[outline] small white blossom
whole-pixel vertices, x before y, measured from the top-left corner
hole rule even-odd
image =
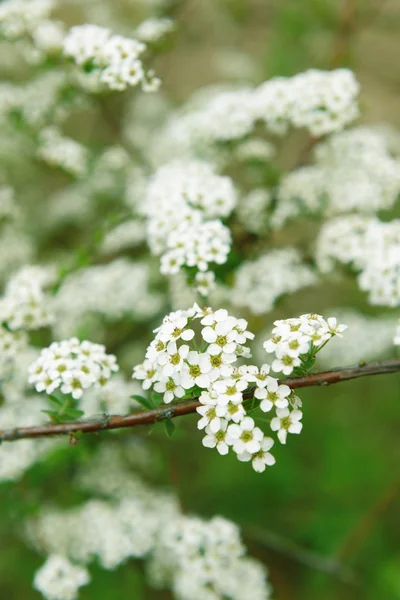
[[[299,434],[302,429],[302,424],[300,421],[302,417],[302,412],[296,409],[290,412],[288,408],[278,408],[276,417],[271,420],[271,429],[278,432],[278,439],[282,444],[286,444],[287,434],[290,433]]]

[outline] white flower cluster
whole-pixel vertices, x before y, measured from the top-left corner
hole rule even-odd
[[[118,35],[112,35],[110,30],[96,25],[83,25],[73,27],[64,39],[64,54],[73,59],[76,64],[83,69],[88,69],[97,74],[100,83],[113,90],[122,91],[140,84],[144,92],[153,92],[159,88],[160,80],[154,76],[152,71],[145,71],[140,55],[145,51],[147,45],[137,40],[128,38]]]
[[[0,300],[0,312],[2,321],[12,330],[22,329],[29,330],[37,329],[43,327],[52,323],[55,318],[50,308],[50,302],[49,297],[45,292],[45,288],[54,283],[56,274],[54,268],[34,266],[25,266],[13,275],[9,280],[5,289],[5,294]]]
[[[33,384],[38,392],[44,391],[49,395],[59,388],[62,394],[71,394],[74,399],[81,398],[85,390],[93,386],[99,387],[107,383],[113,372],[119,371],[115,356],[106,354],[104,346],[87,341],[80,342],[76,337],[60,342],[53,342],[49,347],[42,350],[38,359],[33,362],[29,369],[29,383]]]
[[[266,569],[253,559],[244,556],[245,550],[242,544],[238,527],[225,519],[216,516],[208,522],[194,517],[183,517],[165,525],[161,532],[152,558],[148,567],[149,576],[154,586],[159,588],[168,586],[172,589],[177,600],[196,600],[203,599],[216,600],[224,598],[231,600],[267,600],[270,595],[270,589],[266,581]]]
[[[49,16],[54,4],[53,0],[7,0],[0,5],[0,36],[4,37],[9,40],[16,40],[28,34],[32,34]]]
[[[358,116],[357,96],[360,88],[353,73],[345,68],[331,71],[310,70],[290,78],[280,77],[269,80],[254,89],[242,89],[230,91],[218,91],[199,98],[199,93],[182,111],[171,117],[156,143],[178,150],[184,148],[207,153],[207,149],[221,142],[238,141],[253,133],[256,123],[262,122],[270,133],[277,135],[284,135],[290,126],[305,128],[314,136],[318,137],[341,130]]]
[[[87,150],[84,146],[72,139],[62,135],[57,127],[49,126],[39,132],[39,139],[38,156],[49,165],[59,167],[73,176],[77,178],[81,178],[85,176],[87,172],[89,155]]]
[[[359,86],[353,73],[346,69],[339,69],[331,71],[321,71],[314,68],[290,78],[276,78],[261,85],[255,92],[254,104],[257,117],[264,120],[268,128],[273,132],[284,133],[289,125],[305,128],[315,137],[325,135],[341,129],[356,118],[359,113],[356,101],[359,91]]]
[[[53,310],[57,317],[54,328],[59,336],[73,335],[77,328],[88,316],[97,314],[106,316],[110,320],[117,320],[127,315],[138,320],[146,319],[154,315],[161,308],[162,296],[158,293],[150,290],[150,268],[143,262],[132,262],[127,259],[121,258],[104,265],[97,265],[75,271],[65,278],[53,302]]]
[[[335,336],[341,337],[342,332],[347,329],[347,325],[337,323],[336,317],[331,317],[326,320],[320,315],[316,314],[304,314],[297,318],[293,318],[282,320],[278,320],[274,322],[275,327],[272,330],[273,337],[265,342],[263,346],[267,353],[275,354],[276,357],[272,363],[272,369],[277,373],[282,373],[287,376],[291,374],[296,368],[301,368],[310,353],[314,355],[331,339]]]
[[[295,218],[302,214],[320,214],[328,216],[356,211],[362,213],[372,214],[378,211],[391,209],[397,200],[400,192],[400,163],[391,156],[388,141],[383,134],[366,127],[361,127],[336,134],[317,146],[315,151],[316,165],[303,167],[287,174],[282,178],[278,192],[278,203],[271,220],[271,225],[276,228],[282,227],[288,219]]]
[[[366,231],[364,244],[365,252],[363,259],[362,270],[358,277],[358,282],[361,289],[369,293],[369,302],[374,305],[382,305],[394,308],[400,306],[400,219],[395,219],[389,222],[372,221]]]
[[[199,389],[208,389],[212,383],[222,376],[229,376],[233,371],[232,363],[236,362],[239,356],[251,356],[246,345],[247,341],[255,336],[247,330],[247,322],[228,315],[227,311],[222,309],[214,313],[211,309],[201,309],[195,304],[191,309],[174,311],[165,317],[161,326],[155,330],[156,336],[147,349],[145,363],[134,367],[133,378],[143,381],[142,387],[146,390],[153,386],[158,393],[163,394],[164,402],[169,403],[176,398],[181,398]],[[195,332],[196,321],[200,321],[202,350],[196,349]]]
[[[79,588],[89,583],[90,579],[88,571],[84,568],[74,565],[66,558],[60,555],[52,554],[47,559],[43,566],[37,572],[34,579],[33,586],[36,589],[48,600],[76,600]]]
[[[148,236],[150,248],[154,254],[162,255],[161,262],[161,272],[165,274],[175,274],[184,266],[195,267],[200,271],[207,271],[210,263],[222,264],[226,262],[231,240],[230,232],[217,217],[228,217],[236,205],[236,193],[230,178],[217,175],[210,164],[201,162],[191,162],[173,162],[160,168],[150,180],[145,197],[143,209],[148,218]]]
[[[6,224],[1,227],[0,244],[0,280],[3,280],[24,264],[29,264],[33,257],[34,252],[32,239],[21,229],[17,228],[10,224]]]
[[[351,335],[344,338],[337,336],[324,349],[318,356],[318,367],[324,369],[334,368],[338,365],[348,365],[357,364],[362,360],[366,362],[385,357],[392,350],[393,340],[393,333],[396,322],[396,317],[391,315],[369,316],[355,310],[337,307],[332,311],[340,321],[346,323]]]
[[[0,324],[0,380],[6,377],[13,366],[19,354],[27,345],[27,340],[25,332],[19,331],[11,331],[2,324]],[[1,318],[3,318],[0,312]]]
[[[317,277],[312,268],[301,262],[301,256],[298,250],[293,247],[273,250],[253,261],[247,261],[242,263],[237,270],[234,285],[231,292],[231,301],[236,306],[244,306],[248,308],[255,314],[261,314],[272,310],[277,299],[284,294],[291,293],[308,286],[317,283]]]
[[[24,394],[26,381],[22,385],[18,382],[19,370],[23,368],[25,360],[23,355],[26,348],[21,347],[19,351],[18,362],[6,375],[8,379],[2,380],[2,404],[0,408],[0,429],[12,429],[17,427],[34,426],[45,423],[48,419],[41,410],[47,408],[45,400],[36,395],[28,395]],[[0,482],[15,481],[20,480],[26,471],[41,459],[47,456],[59,442],[56,439],[27,439],[18,444],[2,444],[0,448]],[[0,377],[2,377],[0,364]],[[0,347],[0,356],[2,352]]]
[[[96,559],[103,569],[114,569],[130,558],[147,560],[146,571],[149,583],[156,588],[170,588],[177,600],[197,600],[201,598],[239,600],[268,600],[270,593],[266,569],[256,561],[248,557],[240,538],[240,532],[234,524],[220,517],[207,522],[194,517],[186,517],[180,513],[177,500],[174,496],[154,490],[143,482],[130,468],[121,450],[107,445],[101,449],[78,477],[78,486],[101,497],[68,511],[44,510],[35,520],[28,523],[27,536],[38,550],[52,555],[57,554],[82,567]],[[41,593],[50,600],[64,600],[62,582],[59,586],[42,586]],[[47,568],[45,583],[58,579],[46,562],[34,579],[41,578],[42,570]],[[72,581],[76,583],[76,577],[72,576]]]
[[[142,381],[143,390],[152,388],[162,396],[165,403],[169,403],[176,399],[198,396],[202,406],[196,409],[201,417],[198,423],[198,429],[205,429],[204,446],[216,449],[222,455],[226,455],[231,448],[241,462],[251,461],[255,471],[262,472],[276,461],[269,451],[273,445],[273,439],[265,435],[250,415],[254,400],[264,414],[276,408],[276,417],[271,420],[271,429],[278,432],[278,438],[284,445],[288,433],[301,433],[301,401],[290,388],[269,375],[270,367],[267,363],[260,368],[251,365],[235,366],[238,358],[251,356],[245,342],[253,339],[254,335],[247,331],[247,321],[230,316],[224,308],[214,312],[210,308],[202,310],[196,304],[190,309],[177,311],[166,316],[161,326],[155,330],[156,336],[147,349],[145,362],[134,368],[133,377]],[[344,331],[346,326],[337,324],[334,318],[325,321],[320,315],[303,315],[297,319],[275,322],[274,338],[265,343],[266,350],[277,354],[272,366],[275,371],[289,375],[311,352],[316,353],[328,340]],[[196,340],[195,331],[197,319],[201,324],[200,339]],[[252,393],[247,397],[246,392],[253,387]]]
[[[382,222],[375,218],[353,215],[337,218],[327,222],[322,228],[318,237],[316,247],[316,260],[321,272],[328,272],[332,270],[336,261],[345,264],[350,264],[359,272],[358,281],[360,288],[369,293],[370,304],[394,307],[400,306],[400,219],[395,219],[389,222]]]

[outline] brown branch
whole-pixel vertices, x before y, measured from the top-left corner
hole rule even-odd
[[[358,4],[358,0],[342,0],[342,4],[339,15],[338,28],[332,55],[331,62],[331,68],[337,68],[343,66],[348,57],[351,41],[356,25],[356,21]]]
[[[244,529],[244,537],[250,541],[255,543],[259,546],[280,554],[292,560],[310,568],[332,576],[347,584],[354,584],[356,580],[355,574],[340,562],[336,557],[332,557],[321,555],[307,548],[301,546],[295,542],[269,530],[261,529],[258,527],[249,527]]]
[[[105,415],[102,419],[70,422],[55,424],[51,423],[43,425],[0,430],[0,442],[12,441],[21,439],[36,438],[58,435],[69,435],[75,433],[91,433],[151,424],[189,414],[195,412],[200,403],[198,399],[193,399],[175,404],[122,416],[109,416]],[[306,375],[301,377],[282,380],[279,382],[287,385],[292,389],[317,386],[323,386],[367,376],[400,372],[400,358],[381,362],[361,363],[357,366],[338,369]],[[253,391],[249,390],[244,394],[245,398],[252,398]]]
[[[353,555],[358,548],[370,534],[379,519],[395,500],[400,492],[400,478],[398,477],[393,481],[384,489],[366,512],[356,523],[354,527],[343,542],[336,554],[336,559],[342,562],[347,561],[351,555]]]

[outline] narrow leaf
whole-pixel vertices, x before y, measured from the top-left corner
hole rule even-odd
[[[129,397],[131,398],[138,402],[139,404],[145,408],[149,409],[153,409],[155,407],[154,406],[150,400],[150,399],[143,397],[139,395],[133,395]]]
[[[174,433],[176,428],[175,425],[171,419],[168,419],[164,421],[165,426],[165,430],[167,434],[168,437],[172,437]]]

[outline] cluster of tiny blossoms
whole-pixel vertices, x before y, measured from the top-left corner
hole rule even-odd
[[[38,392],[44,391],[49,395],[59,388],[62,394],[71,394],[74,399],[78,399],[82,397],[84,390],[94,386],[102,386],[108,381],[113,372],[119,371],[115,356],[106,354],[104,346],[87,341],[80,342],[76,337],[60,342],[53,342],[49,347],[42,350],[39,357],[29,366],[29,383],[33,384]]]
[[[372,214],[380,210],[390,210],[394,205],[400,193],[400,162],[391,156],[389,144],[382,133],[366,127],[360,127],[352,130],[337,133],[316,147],[316,161],[314,165],[302,167],[286,174],[282,177],[278,192],[278,202],[271,219],[272,228],[281,228],[288,219],[294,219],[303,213],[330,216],[337,214],[354,212]]]
[[[33,330],[51,324],[55,318],[50,308],[49,296],[45,292],[45,288],[55,281],[55,270],[49,267],[29,266],[25,266],[15,273],[9,280],[6,287],[4,296],[0,300],[0,312],[2,321],[6,323],[9,329],[14,330],[24,329],[27,330]]]
[[[269,375],[270,365],[266,363],[259,368],[252,365],[235,366],[238,358],[250,358],[250,353],[245,344],[255,336],[247,330],[247,321],[229,315],[225,309],[214,310],[207,308],[201,310],[196,304],[190,309],[177,311],[166,316],[161,326],[155,330],[156,336],[148,348],[144,363],[135,367],[133,377],[143,381],[142,385],[145,390],[152,388],[162,396],[165,403],[169,403],[178,398],[198,396],[202,405],[197,410],[201,417],[197,428],[205,430],[204,446],[216,449],[222,455],[226,455],[232,449],[240,461],[251,461],[255,471],[263,472],[267,465],[273,465],[276,461],[269,451],[273,445],[273,439],[265,435],[250,415],[257,404],[262,413],[268,413],[274,408],[277,412],[270,424],[272,431],[277,431],[279,441],[285,445],[288,433],[300,433],[302,427],[300,406],[301,402],[288,385],[280,384],[277,379]],[[306,356],[313,355],[334,335],[339,335],[347,327],[337,324],[334,318],[325,321],[320,315],[304,315],[298,318],[276,323],[273,339],[264,344],[268,352],[275,352],[277,357],[271,366],[275,371],[290,374],[296,366],[300,367]],[[200,340],[196,340],[196,321],[200,322]],[[248,396],[249,388],[254,388]],[[309,366],[304,363],[303,370]]]
[[[183,110],[172,116],[156,140],[155,146],[166,146],[165,156],[173,154],[182,156],[184,146],[190,152],[200,149],[203,155],[213,153],[222,142],[240,142],[249,135],[253,134],[257,123],[264,124],[268,132],[275,135],[284,135],[290,127],[305,127],[312,136],[318,137],[341,130],[358,116],[357,96],[360,88],[352,71],[345,69],[326,71],[312,69],[292,77],[277,77],[267,81],[253,89],[242,89],[205,94],[205,99],[200,103],[201,96],[191,99]]]
[[[267,353],[275,354],[275,358],[272,364],[273,371],[277,373],[282,373],[287,376],[291,374],[296,368],[300,369],[304,368],[304,364],[310,354],[314,357],[317,352],[333,337],[337,335],[341,337],[342,332],[348,327],[343,324],[338,324],[336,317],[331,317],[326,320],[320,315],[316,314],[304,314],[297,318],[292,318],[284,320],[278,320],[274,322],[275,326],[272,331],[273,337],[264,343],[264,348]]]
[[[374,305],[396,307],[400,305],[400,270],[399,266],[400,246],[400,219],[395,219],[389,222],[383,222],[374,217],[369,217],[358,215],[338,217],[327,222],[323,226],[318,237],[316,247],[316,260],[321,271],[331,272],[336,262],[350,265],[359,272],[358,277],[358,282],[361,289],[367,291],[369,295],[369,302]]]
[[[203,272],[208,270],[209,263],[225,264],[230,248],[231,238],[229,229],[218,219],[229,216],[236,204],[236,193],[230,177],[217,175],[210,164],[196,161],[184,162],[175,161],[159,169],[150,180],[145,197],[143,209],[148,219],[148,240],[152,252],[161,256],[161,273],[166,274],[176,274],[183,266],[192,267]]]
[[[247,554],[239,529],[235,524],[221,517],[216,517],[208,521],[192,516],[188,517],[180,513],[177,498],[147,485],[132,469],[132,456],[136,460],[142,455],[136,465],[154,466],[153,456],[148,448],[130,444],[123,455],[119,444],[119,448],[105,445],[91,460],[88,466],[79,473],[77,484],[86,492],[90,492],[92,497],[88,502],[68,510],[53,510],[46,506],[37,517],[26,525],[26,533],[31,544],[39,551],[48,555],[48,559],[35,575],[34,585],[47,600],[76,600],[80,586],[88,583],[90,563],[94,561],[106,570],[113,570],[128,560],[144,560],[148,584],[157,589],[169,589],[177,600],[268,600],[271,592],[265,567]]]
[[[146,49],[146,45],[138,40],[128,38],[118,35],[112,35],[110,30],[96,25],[83,25],[73,27],[65,38],[64,43],[64,54],[73,59],[76,64],[84,70],[93,72],[98,74],[99,82],[112,90],[123,91],[129,87],[134,87],[140,84],[143,90],[147,92],[153,92],[159,88],[160,80],[154,76],[152,71],[146,72],[140,57]]]

